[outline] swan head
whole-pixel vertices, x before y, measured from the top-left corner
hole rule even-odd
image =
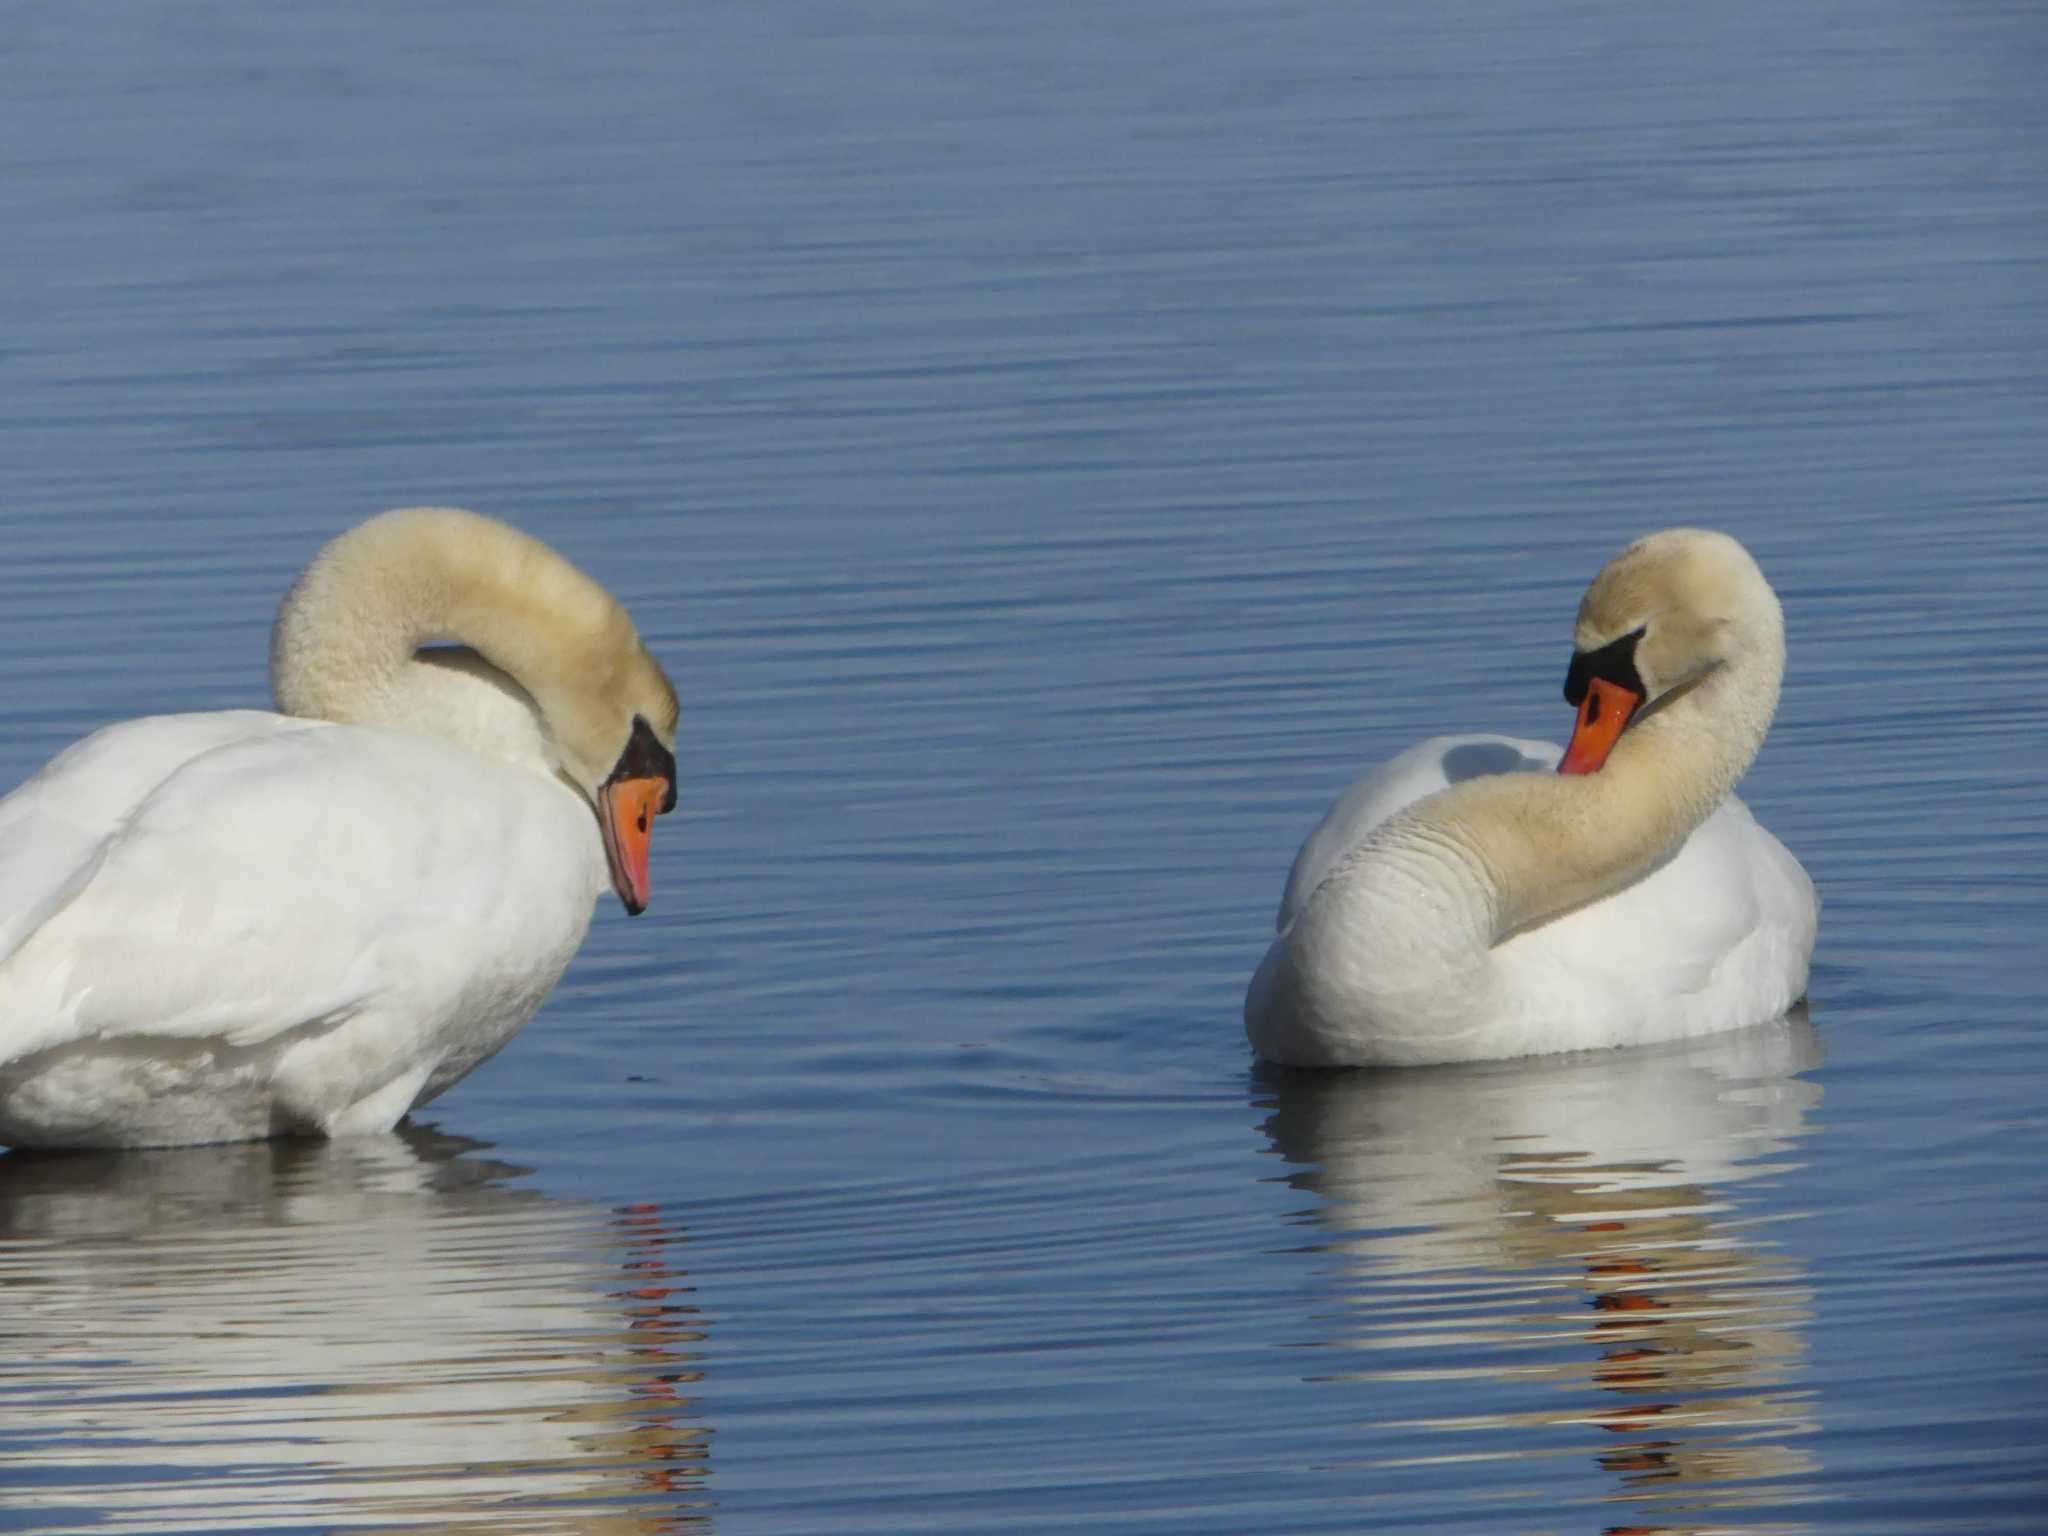
[[[1769,674],[1738,707],[1755,716],[1759,741],[1775,707],[1783,656],[1782,614],[1774,593],[1746,549],[1731,536],[1712,530],[1676,527],[1640,538],[1605,566],[1587,589],[1577,613],[1574,654],[1564,688],[1566,700],[1578,709],[1577,721],[1559,771],[1566,774],[1594,773],[1603,765],[1626,729],[1677,700],[1720,671],[1742,661],[1764,660]]]
[[[593,665],[586,651],[583,666],[565,668],[565,686],[547,689],[542,705],[559,772],[585,796],[595,811],[614,889],[629,914],[643,912],[651,896],[650,849],[652,819],[673,809],[677,802],[676,732],[679,714],[676,693],[663,670],[633,634],[628,642],[611,647],[609,656]]]
[[[496,520],[456,508],[414,506],[375,516],[327,544],[285,598],[272,634],[272,684],[281,710],[301,717],[415,729],[508,757],[550,769],[585,799],[595,813],[614,888],[630,914],[644,910],[649,898],[650,820],[676,805],[677,694],[620,603],[603,587],[539,540]],[[505,685],[458,696],[425,684],[427,677],[478,671]],[[477,703],[502,696],[517,703],[517,729]],[[473,662],[451,661],[442,648],[451,645]]]

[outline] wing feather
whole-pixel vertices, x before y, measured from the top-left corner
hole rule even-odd
[[[296,1028],[324,1027],[392,995],[427,1009],[494,974],[474,959],[516,946],[521,923],[565,931],[536,901],[582,911],[568,927],[578,939],[600,877],[594,830],[577,823],[572,795],[539,774],[493,767],[456,747],[408,733],[253,715],[235,724],[197,725],[182,717],[145,742],[103,731],[78,758],[59,758],[0,821],[0,879],[20,882],[37,917],[0,964],[0,1061],[90,1037],[144,1036],[210,1040],[233,1048],[260,1045]],[[124,747],[150,758],[149,772],[108,762]],[[551,874],[546,882],[519,878],[536,868]],[[148,784],[125,801],[110,791]]]

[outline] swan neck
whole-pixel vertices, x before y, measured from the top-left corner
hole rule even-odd
[[[1418,819],[1430,825],[1432,839],[1457,851],[1482,885],[1494,943],[1607,895],[1661,864],[1723,803],[1755,759],[1777,705],[1783,642],[1714,669],[1669,697],[1626,731],[1601,771],[1585,776],[1511,775],[1469,781],[1418,807]]]
[[[515,757],[552,757],[550,719],[557,700],[580,671],[601,667],[603,648],[631,625],[608,594],[536,540],[483,518],[450,509],[411,509],[375,518],[329,543],[286,596],[272,632],[271,683],[278,709],[287,714],[340,722],[419,730]],[[437,644],[463,648],[454,652],[421,650]]]

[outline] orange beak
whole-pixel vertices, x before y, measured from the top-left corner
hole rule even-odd
[[[1594,773],[1602,767],[1634,711],[1642,703],[1642,695],[1604,678],[1595,677],[1590,680],[1581,702],[1575,727],[1558,769],[1560,774],[1577,775]]]
[[[651,897],[650,852],[652,820],[666,808],[671,790],[667,779],[659,777],[609,779],[599,790],[598,807],[602,838],[614,888],[629,914],[637,915],[645,909]]]

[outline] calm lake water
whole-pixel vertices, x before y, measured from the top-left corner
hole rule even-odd
[[[2041,1018],[2048,826],[2040,773],[2048,652],[2048,21],[2034,4],[1130,4],[147,6],[89,1],[0,19],[0,463],[0,785],[112,717],[261,703],[271,610],[320,540],[385,505],[474,505],[546,536],[624,597],[684,692],[684,803],[656,840],[657,905],[637,922],[608,907],[555,1000],[507,1052],[392,1139],[0,1162],[0,1530],[79,1531],[1900,1533],[2041,1531],[2048,1477],[2048,1057]],[[1742,793],[1813,872],[1826,901],[1808,1015],[1675,1050],[1392,1074],[1269,1076],[1250,1066],[1237,1011],[1297,842],[1349,779],[1420,735],[1474,727],[1561,738],[1572,609],[1590,573],[1634,534],[1687,521],[1747,540],[1786,601],[1792,662],[1778,725]]]

